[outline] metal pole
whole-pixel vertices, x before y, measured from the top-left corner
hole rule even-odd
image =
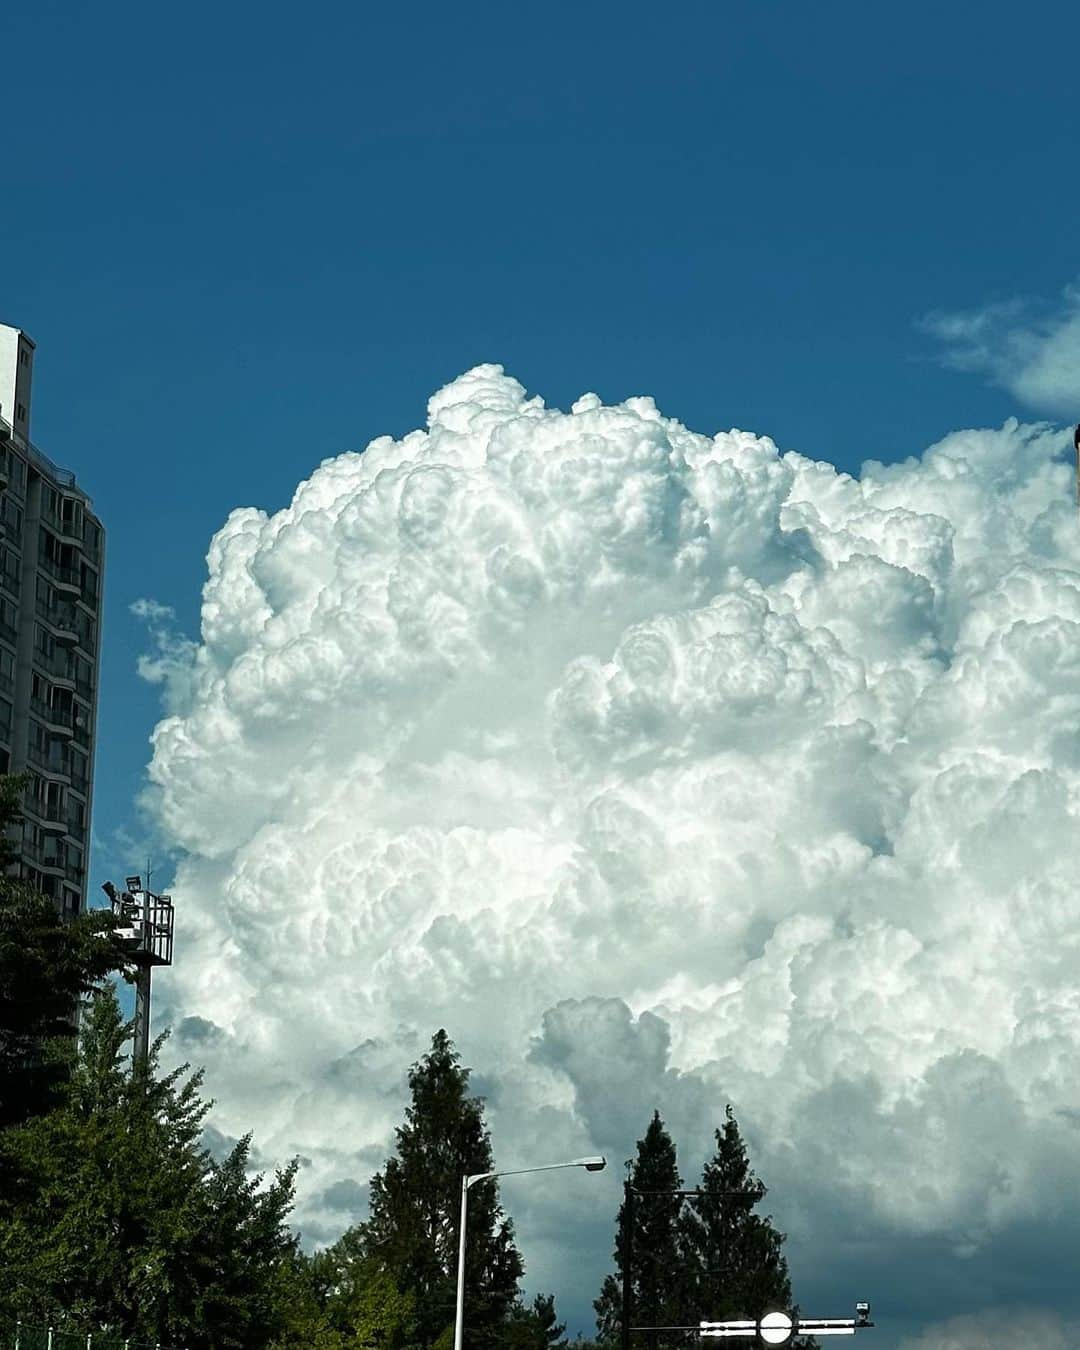
[[[1079,511],[1080,509],[1080,424],[1078,424],[1074,432],[1074,446],[1076,453],[1076,483],[1077,505]]]
[[[467,1204],[468,1196],[469,1178],[466,1174],[462,1179],[462,1188],[456,1299],[454,1350],[463,1350],[463,1312],[466,1246]]]
[[[629,1178],[624,1183],[624,1227],[621,1342],[622,1350],[630,1350],[630,1332],[632,1309],[633,1212],[633,1201],[634,1191]]]
[[[14,1346],[14,1350],[20,1350],[21,1325],[22,1326],[21,1320],[16,1320],[16,1328]]]
[[[134,1033],[134,1062],[145,1064],[149,1051],[151,968],[149,964],[140,961],[137,967],[135,981],[136,997]]]
[[[52,1350],[53,1342],[53,1329],[50,1325],[47,1330],[47,1346],[46,1350]]]

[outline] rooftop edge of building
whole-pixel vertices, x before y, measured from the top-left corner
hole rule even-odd
[[[65,489],[76,493],[88,506],[92,506],[92,500],[88,493],[78,485],[74,472],[58,465],[27,438],[21,435],[0,412],[0,444],[12,443],[23,453],[34,467]]]

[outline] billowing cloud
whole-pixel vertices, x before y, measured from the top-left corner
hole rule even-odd
[[[186,852],[176,880],[178,965],[159,981],[159,1007],[177,1028],[172,1053],[206,1063],[223,1135],[253,1128],[265,1156],[304,1155],[298,1220],[309,1237],[330,1237],[354,1216],[403,1110],[406,1068],[444,1024],[476,1069],[504,1167],[604,1150],[616,1165],[603,1176],[506,1183],[534,1286],[560,1289],[578,1326],[608,1264],[620,1168],[656,1105],[670,1120],[692,1178],[728,1101],[734,1103],[783,1225],[801,1298],[811,1316],[843,1313],[835,1298],[871,1297],[911,1323],[974,1312],[999,1298],[992,1272],[1007,1264],[1012,1303],[1042,1298],[1052,1251],[1078,1239],[1080,997],[1075,976],[1080,948],[1080,549],[1064,435],[1042,426],[958,432],[911,460],[849,476],[742,431],[697,435],[638,397],[608,408],[587,394],[566,413],[549,409],[496,366],[480,366],[432,397],[426,429],[323,462],[280,513],[236,510],[211,544],[199,645],[181,670],[162,667],[175,701],[154,734],[152,807],[168,840]]]
[[[922,326],[942,342],[945,361],[955,368],[982,374],[1034,410],[1075,420],[1080,403],[1080,286],[1072,285],[1052,304],[1020,299],[990,304],[976,310],[928,315]]]
[[[903,1342],[902,1350],[997,1350],[1004,1345],[1022,1345],[1027,1350],[1072,1350],[1080,1338],[1080,1324],[1070,1323],[1040,1308],[1005,1308],[990,1314],[952,1318],[930,1327],[917,1337]]]

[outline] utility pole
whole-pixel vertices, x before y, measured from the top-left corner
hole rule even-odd
[[[155,966],[172,965],[174,916],[171,896],[153,894],[137,875],[126,877],[124,893],[118,893],[112,882],[105,882],[102,888],[110,900],[114,916],[120,921],[115,933],[124,948],[127,958],[135,968],[136,1001],[134,1027],[133,1064],[145,1064],[148,1060],[150,1040],[151,975]]]
[[[1076,454],[1076,486],[1078,511],[1080,511],[1080,424],[1078,424],[1074,432],[1074,447]]]
[[[624,1224],[621,1350],[630,1350],[630,1334],[632,1314],[632,1274],[634,1221],[633,1200],[635,1191],[630,1179],[629,1170],[632,1165],[631,1159],[627,1164],[628,1175],[624,1183]]]

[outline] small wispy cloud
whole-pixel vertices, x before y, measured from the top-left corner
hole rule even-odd
[[[1018,298],[967,311],[930,313],[921,320],[920,327],[943,343],[942,360],[952,368],[981,374],[1034,410],[1072,420],[1080,417],[1080,283],[1068,286],[1054,302]]]
[[[181,704],[188,689],[192,666],[198,646],[175,630],[176,616],[173,609],[152,599],[139,598],[129,606],[131,613],[146,624],[152,647],[152,651],[141,653],[137,659],[137,674],[149,683],[162,685],[166,711],[172,711]]]

